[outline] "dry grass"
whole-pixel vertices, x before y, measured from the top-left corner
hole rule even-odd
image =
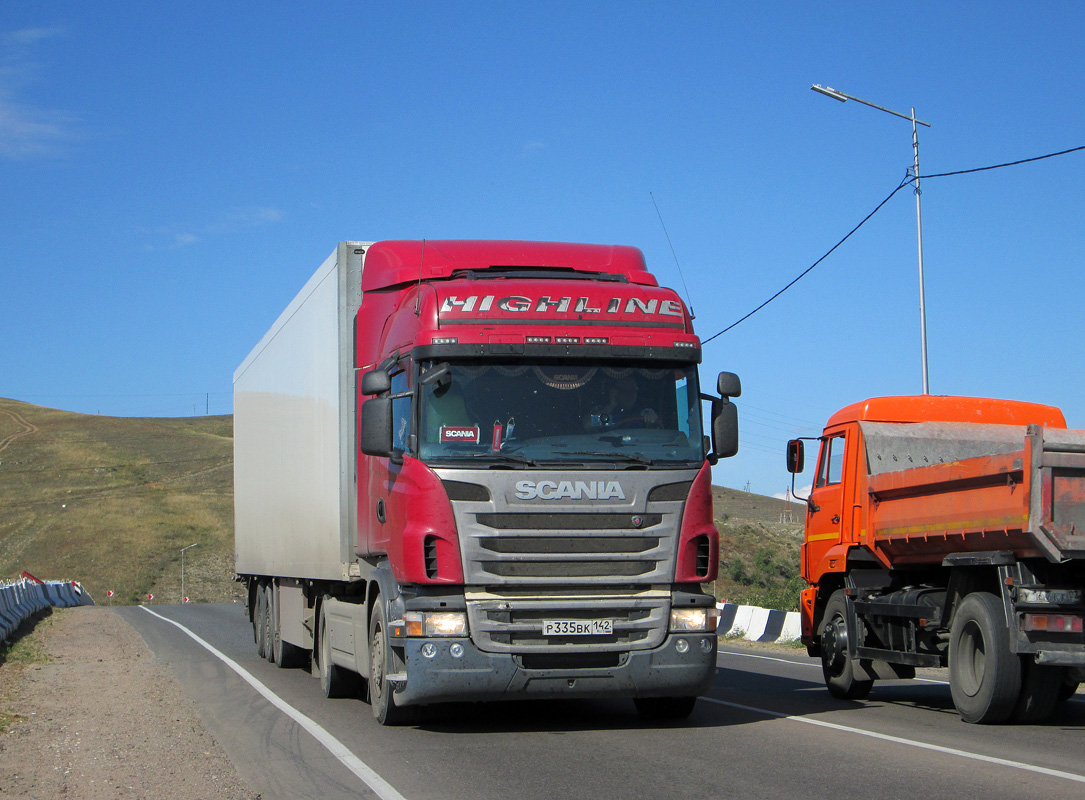
[[[797,610],[797,590],[806,584],[799,578],[799,547],[801,543],[805,509],[803,505],[790,504],[782,500],[720,487],[713,487],[713,502],[715,523],[720,532],[720,576],[713,586],[717,599],[785,610]]]
[[[238,594],[233,580],[232,420],[229,416],[168,419],[115,418],[77,414],[0,399],[0,441],[30,426],[36,429],[13,440],[0,453],[0,577],[14,577],[23,569],[43,579],[79,580],[100,604],[108,604],[107,590],[114,590],[113,603],[142,603],[152,593],[156,602],[180,602],[180,548],[196,543],[200,546],[185,553],[185,590],[192,601],[224,601]]]
[[[194,543],[200,545],[185,553],[185,592],[195,602],[228,601],[242,597],[239,584],[233,582],[232,418],[228,416],[163,419],[116,418],[82,415],[0,399],[0,443],[20,432],[0,453],[0,578],[14,577],[23,569],[43,579],[80,580],[99,604],[108,604],[107,589],[115,592],[113,603],[140,603],[153,593],[157,602],[180,602],[180,549]],[[721,533],[721,570],[714,588],[718,598],[746,602],[761,592],[781,590],[797,575],[803,508],[780,500],[714,486],[714,514]],[[737,562],[757,580],[752,584],[735,580]],[[795,521],[783,522],[790,510]]]

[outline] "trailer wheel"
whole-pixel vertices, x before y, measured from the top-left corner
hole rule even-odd
[[[326,698],[332,698],[345,697],[348,693],[348,686],[342,668],[332,663],[330,639],[328,632],[328,626],[325,603],[321,603],[321,607],[316,646],[317,658],[321,688]]]
[[[253,622],[254,638],[258,657],[261,658],[265,657],[265,649],[267,644],[266,635],[266,596],[262,585],[257,585],[255,596],[255,607],[253,615]]]
[[[274,585],[269,584],[269,591],[273,601],[270,605],[272,612],[272,628],[274,636],[272,644],[271,660],[278,668],[289,668],[297,666],[302,663],[304,653],[303,649],[282,639],[281,620],[281,612],[278,594],[275,590]]]
[[[264,652],[267,661],[274,663],[274,655],[275,641],[278,637],[277,616],[275,605],[276,597],[273,585],[269,582],[263,589],[265,596],[264,609],[265,607],[264,622],[265,631],[264,636],[265,641]]]
[[[418,707],[400,706],[396,703],[393,687],[386,679],[388,665],[391,658],[384,607],[381,599],[378,595],[374,600],[369,627],[369,644],[370,668],[368,691],[371,705],[374,716],[381,725],[393,726],[409,724],[415,721],[419,715]]]
[[[1001,601],[992,594],[985,592],[975,592],[965,597],[954,614],[949,645],[949,667],[951,692],[955,706],[964,722],[989,724],[1006,721],[1014,711],[1022,688],[1021,659],[1010,650],[1009,634]]]
[[[1035,723],[1044,721],[1052,714],[1058,702],[1064,683],[1066,672],[1065,667],[1036,664],[1032,658],[1022,658],[1022,688],[1011,719],[1019,723]]]
[[[848,653],[850,632],[848,628],[846,598],[843,590],[837,590],[831,596],[825,608],[821,633],[821,657],[824,680],[829,691],[834,697],[852,700],[867,698],[875,681],[868,679],[858,679],[855,674],[855,663]]]
[[[659,697],[635,698],[634,703],[640,717],[645,720],[654,721],[686,719],[693,712],[697,699],[696,695],[688,697]]]

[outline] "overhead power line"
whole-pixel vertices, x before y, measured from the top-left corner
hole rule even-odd
[[[760,311],[780,296],[813,270],[845,242],[879,211],[898,192],[916,180],[909,170],[908,176],[867,215],[828,251],[782,288],[762,303],[730,325],[702,341],[702,345],[706,344],[737,326]],[[1065,150],[1019,160],[981,167],[922,176],[922,180],[927,180],[969,174],[1025,164],[1069,154],[1085,150],[1085,145]]]

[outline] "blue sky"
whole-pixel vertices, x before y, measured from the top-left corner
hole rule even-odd
[[[514,238],[632,244],[641,248],[661,282],[686,293],[652,199],[665,222],[704,339],[755,308],[818,259],[898,185],[912,161],[910,123],[854,102],[840,103],[809,90],[817,82],[933,123],[920,131],[921,175],[981,167],[1085,145],[1084,3],[1011,3],[436,3],[27,2],[4,3],[0,21],[0,396],[76,411],[128,417],[229,413],[232,371],[339,239]],[[922,200],[931,392],[1006,397],[1058,404],[1073,427],[1085,427],[1080,357],[1085,307],[1085,152],[1027,165],[924,182]],[[813,435],[835,409],[868,396],[915,393],[921,390],[915,200],[906,188],[828,259],[775,302],[705,347],[704,373],[733,370],[743,379],[741,453],[714,469],[715,483],[772,495],[787,488],[783,444],[794,435]]]

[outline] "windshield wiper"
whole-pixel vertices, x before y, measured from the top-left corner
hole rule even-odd
[[[655,463],[653,459],[637,454],[612,451],[551,451],[556,455],[583,456],[595,456],[605,458],[609,460],[620,461],[649,465],[653,465]]]
[[[489,458],[502,461],[523,464],[531,466],[537,466],[537,461],[515,452],[497,451],[487,451],[460,455],[455,457],[475,459]]]

